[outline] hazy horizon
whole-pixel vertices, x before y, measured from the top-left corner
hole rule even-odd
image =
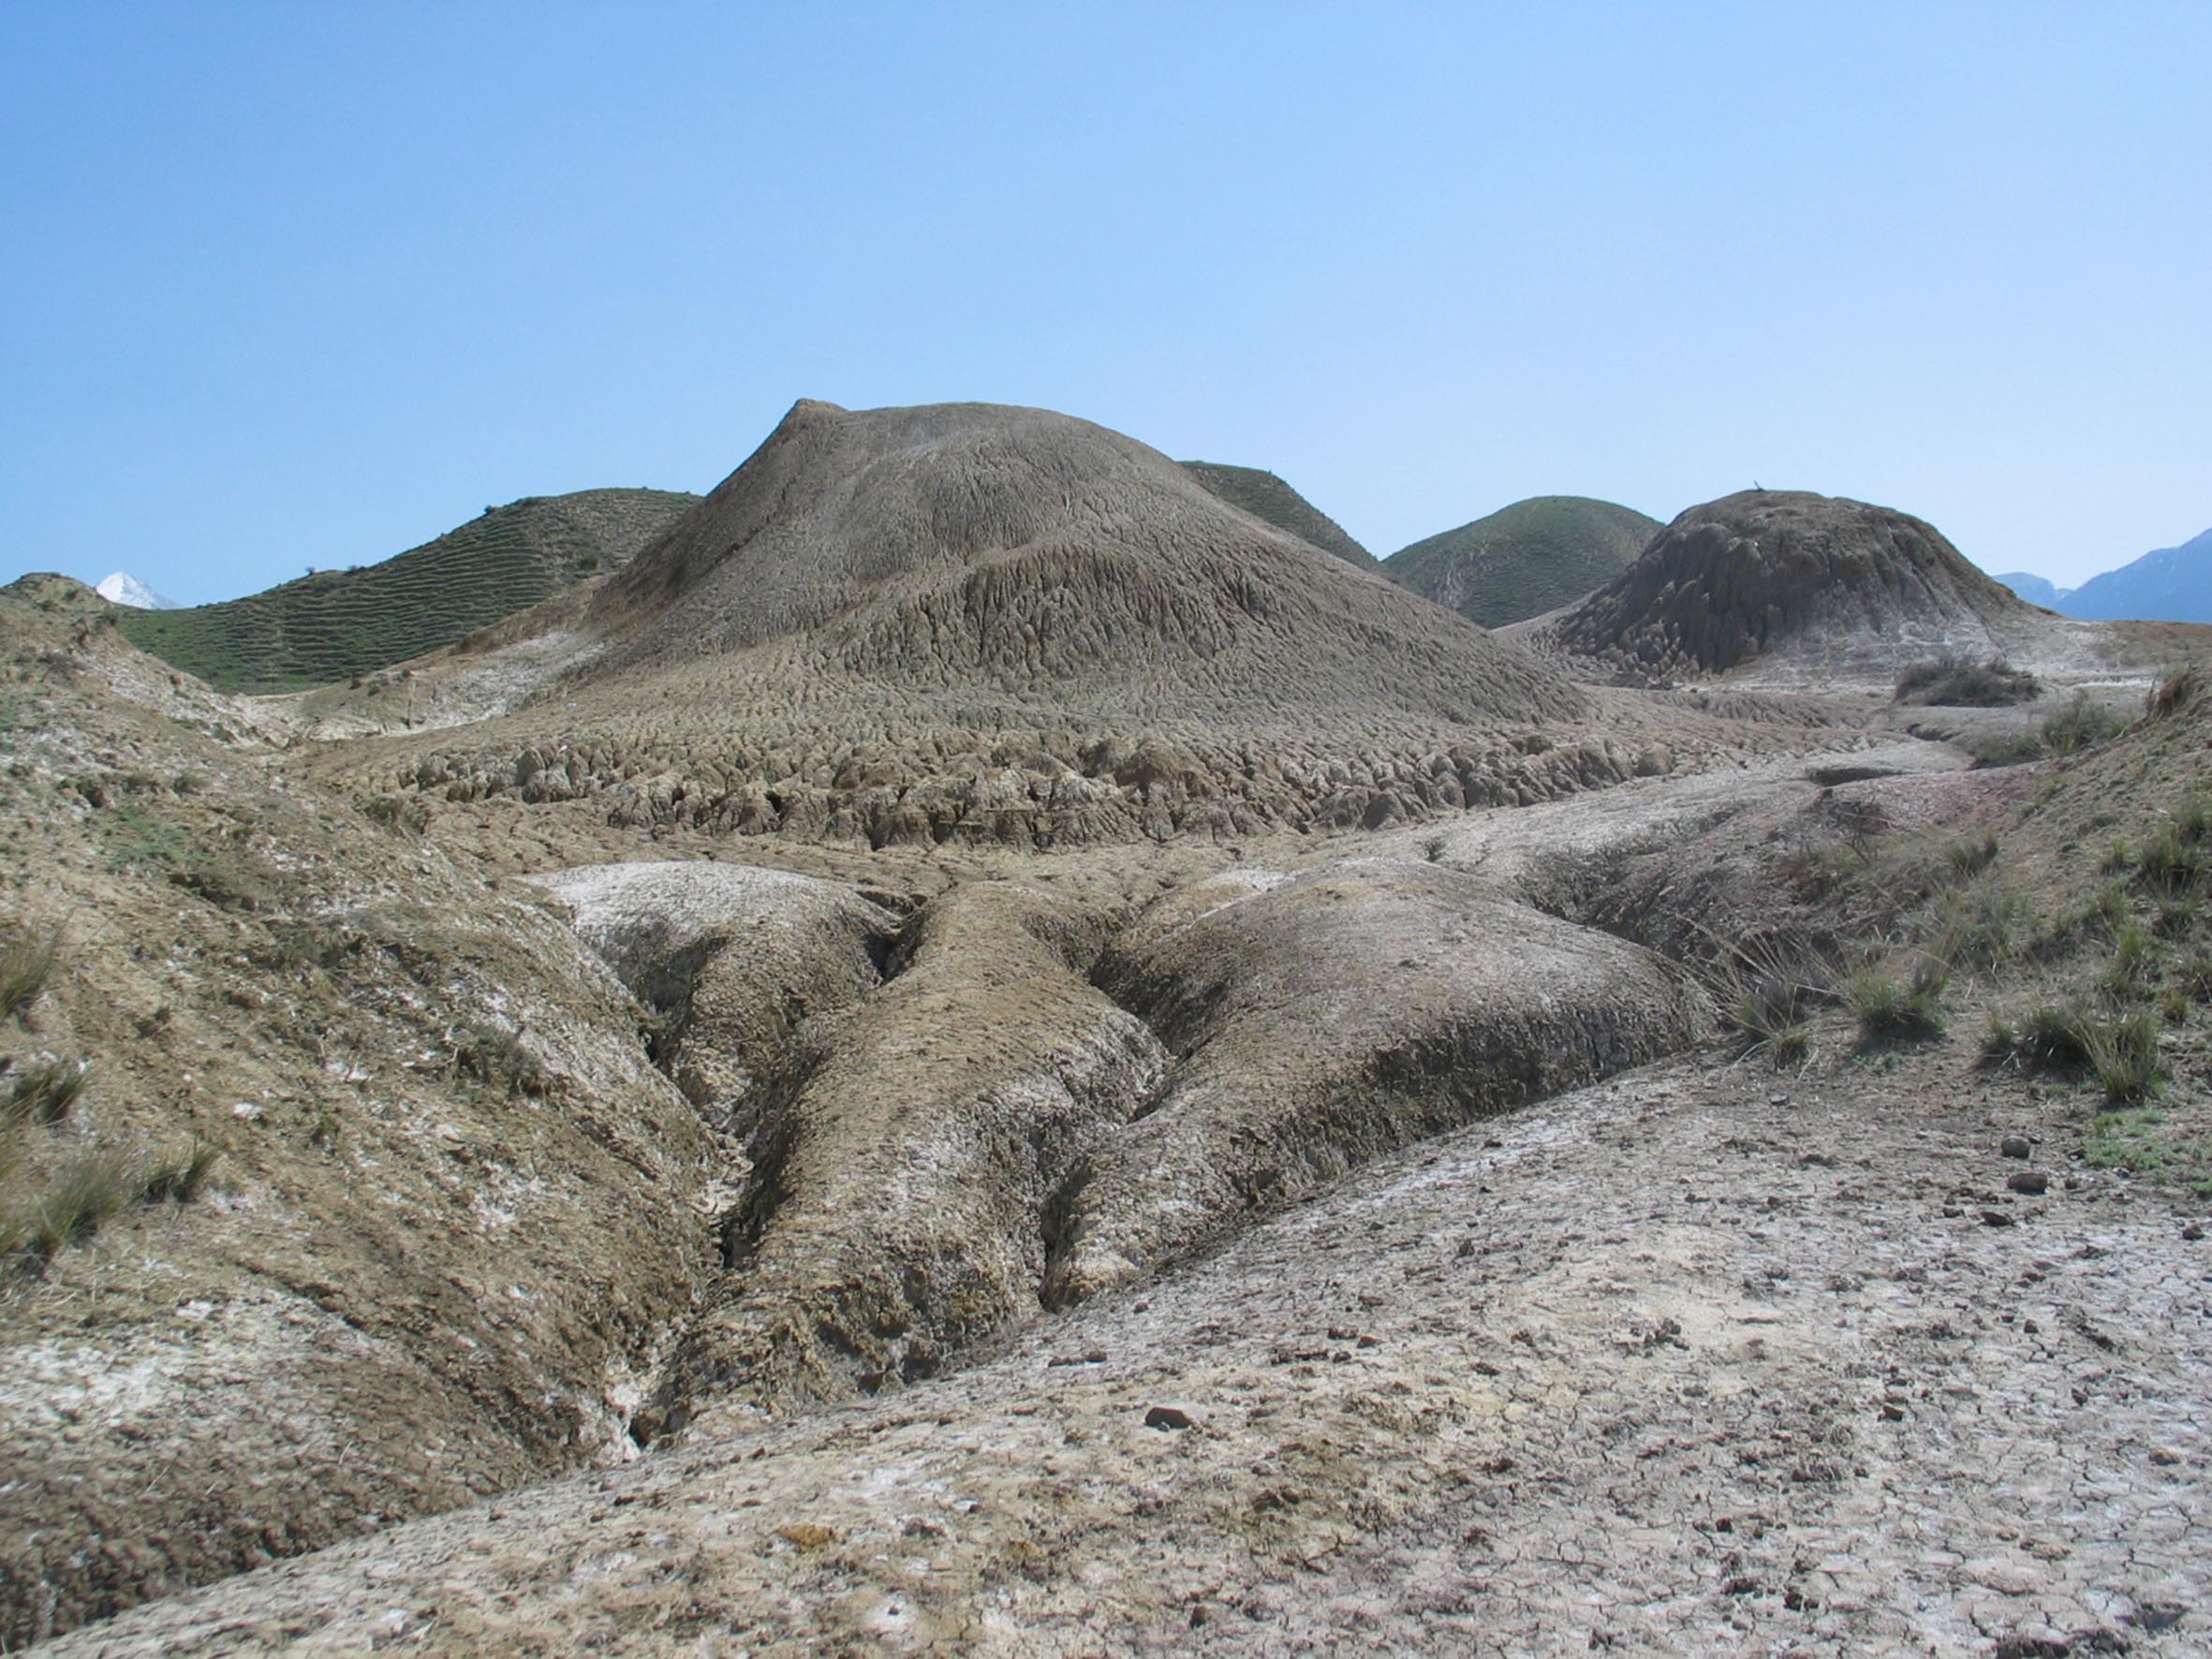
[[[1050,406],[1125,432],[1172,455],[1273,469],[1379,556],[1539,493],[1600,496],[1661,518],[1754,483],[1875,500],[1929,520],[1979,565],[2075,585],[2212,523],[2200,391],[2212,376],[2200,273],[2212,264],[2207,7],[1873,7],[1833,15],[1588,6],[1496,15],[1453,7],[815,8],[787,15],[676,7],[332,10],[18,7],[0,20],[8,258],[0,324],[13,392],[0,414],[0,581],[32,569],[132,576],[188,605],[393,555],[516,497],[614,484],[709,490],[804,396],[861,407],[966,399]]]

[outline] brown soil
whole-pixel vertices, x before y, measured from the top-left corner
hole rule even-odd
[[[2212,1141],[2212,947],[2202,903],[2210,697],[2183,697],[2074,759],[1997,771],[1882,727],[1886,704],[1788,687],[1593,690],[1217,506],[1169,462],[1078,422],[806,409],[648,565],[417,680],[468,728],[299,743],[298,710],[238,704],[158,670],[59,581],[0,595],[0,947],[60,935],[53,971],[0,1020],[6,1288],[0,1291],[0,1639],[89,1652],[824,1652],[1918,1650],[1979,1654],[2202,1648],[2205,1227]],[[951,593],[1077,521],[1104,539],[1080,556],[1148,618],[1126,664],[1074,664],[1063,706],[968,661],[986,626],[887,691],[864,666]],[[2147,1021],[2164,1094],[2116,1111],[2085,1073],[1977,1064],[1991,1022],[2059,997]],[[1785,1044],[1735,1033],[1747,960],[1780,941],[1832,967]],[[1906,975],[1945,935],[1937,1035],[1869,1036],[1844,980]],[[97,1156],[134,1173],[105,1225],[39,1243],[64,1177]],[[774,548],[848,561],[830,607],[756,563]],[[1150,501],[1205,554],[1182,569],[1110,507]],[[140,1178],[195,1138],[221,1156],[185,1202]],[[966,542],[893,535],[954,478]],[[45,1122],[28,1083],[84,1056],[90,1085]],[[1272,573],[1209,655],[1226,571]],[[1396,630],[1387,676],[1354,679],[1347,641]],[[989,480],[1068,466],[1060,507]],[[1143,713],[1146,659],[1187,728]],[[844,492],[859,477],[900,481],[896,511]],[[865,707],[888,737],[837,735]]]

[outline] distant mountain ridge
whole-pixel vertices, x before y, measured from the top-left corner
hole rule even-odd
[[[2022,599],[2048,609],[2063,610],[2062,600],[2075,590],[2057,586],[2045,578],[2027,572],[2013,572],[1997,575],[1994,580],[2012,589]]]
[[[1662,528],[1659,521],[1617,504],[1577,496],[1541,496],[1516,502],[1486,517],[1403,548],[1383,563],[1383,575],[1486,627],[1503,627],[1574,602],[1619,575]]]
[[[2131,620],[2212,623],[2212,528],[2177,546],[2154,551],[2118,568],[2097,576],[2064,596],[2059,608],[2066,615],[2091,621]]]
[[[174,609],[125,609],[117,621],[133,644],[227,692],[273,693],[326,684],[375,671],[453,643],[471,631],[540,601],[590,575],[625,565],[700,500],[688,493],[641,489],[607,489],[518,500],[387,561],[347,571],[321,571],[234,601]]]

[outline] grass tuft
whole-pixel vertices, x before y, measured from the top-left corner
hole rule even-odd
[[[2077,691],[2072,698],[2044,720],[2042,729],[2042,745],[2048,754],[2061,757],[2078,755],[2108,740],[2119,730],[2122,723],[2116,716],[2092,701],[2086,691]]]
[[[24,1067],[12,1080],[4,1106],[0,1106],[0,1118],[10,1123],[36,1123],[50,1125],[61,1123],[82,1092],[89,1073],[88,1062],[47,1058]]]
[[[42,1257],[51,1258],[64,1247],[90,1237],[130,1202],[136,1192],[136,1171],[130,1155],[119,1149],[102,1146],[80,1153],[55,1172],[29,1218],[26,1243]]]
[[[60,937],[58,930],[41,940],[12,933],[0,946],[0,1019],[9,1018],[33,1006],[42,993],[59,954]]]
[[[139,1184],[139,1198],[143,1203],[190,1202],[201,1192],[220,1154],[216,1149],[196,1138],[181,1156],[155,1162],[147,1167]]]
[[[2183,712],[2198,701],[2203,692],[2203,678],[2197,664],[2185,665],[2170,673],[2146,696],[2146,712],[2151,719],[2167,719]]]
[[[1945,1026],[1939,1001],[1949,978],[1949,967],[1935,955],[1925,955],[1902,981],[1871,965],[1847,976],[1842,988],[1843,997],[1856,1021],[1863,1047],[1927,1040],[1942,1035]]]

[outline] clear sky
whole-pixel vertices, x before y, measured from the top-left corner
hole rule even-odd
[[[1591,493],[1662,517],[1753,482],[1868,498],[1927,517],[1981,565],[2076,580],[2212,523],[2212,5],[1007,5],[109,4],[16,0],[0,7],[0,574],[127,570],[186,603],[391,555],[512,497],[610,484],[709,489],[804,395],[860,407],[967,398],[1049,406],[1121,429],[1172,454],[1272,467],[1379,554],[1532,493]]]

